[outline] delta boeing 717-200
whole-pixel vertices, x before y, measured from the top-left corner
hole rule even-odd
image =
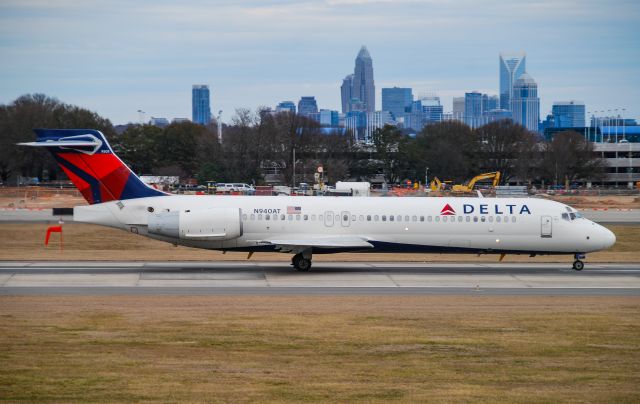
[[[37,140],[21,145],[43,147],[50,151],[62,169],[90,204],[73,208],[73,221],[109,226],[173,244],[196,248],[229,251],[275,251],[293,254],[292,264],[299,272],[311,269],[313,254],[345,252],[397,252],[524,254],[532,255],[565,254],[574,256],[573,268],[580,271],[585,266],[582,260],[586,253],[610,248],[617,239],[611,231],[585,218],[572,207],[553,201],[534,198],[479,198],[457,197],[429,198],[238,196],[171,195],[147,186],[116,156],[102,133],[96,130],[74,129],[36,129]]]

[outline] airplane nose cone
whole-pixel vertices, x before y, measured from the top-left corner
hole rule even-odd
[[[616,237],[614,233],[609,230],[605,228],[603,228],[604,232],[604,246],[602,246],[606,249],[611,247],[615,244],[616,240]]]

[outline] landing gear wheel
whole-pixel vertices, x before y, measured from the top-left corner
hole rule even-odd
[[[577,271],[581,271],[584,267],[584,265],[583,261],[579,260],[575,260],[573,264],[573,269]]]
[[[310,259],[304,258],[302,254],[296,254],[292,259],[292,264],[296,270],[303,272],[309,271],[311,267],[312,263]]]

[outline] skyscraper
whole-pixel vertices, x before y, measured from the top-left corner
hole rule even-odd
[[[404,88],[394,87],[392,88],[382,88],[382,110],[390,112],[396,120],[397,120],[404,116],[407,109],[410,108],[413,101],[412,88]]]
[[[581,127],[585,127],[585,106],[583,102],[573,101],[558,102],[554,102],[552,109],[554,127],[558,128]]]
[[[308,116],[318,113],[318,109],[316,101],[314,96],[303,96],[298,103],[298,114],[301,115]]]
[[[443,107],[440,102],[440,97],[435,95],[429,95],[421,97],[423,113],[423,120],[426,125],[433,122],[439,122],[443,120]]]
[[[294,114],[296,113],[296,106],[294,102],[292,101],[281,101],[276,107],[276,112],[290,112]]]
[[[464,120],[465,112],[465,97],[453,97],[452,114],[452,118],[455,120]]]
[[[206,85],[192,85],[192,122],[204,125],[209,124],[211,120],[210,101],[210,96],[209,87]]]
[[[537,85],[533,78],[525,72],[514,82],[511,103],[511,108],[513,120],[525,127],[530,131],[537,132],[539,123],[539,99],[537,93]]]
[[[370,112],[375,111],[375,89],[373,73],[372,60],[366,47],[363,44],[355,60],[355,66],[353,80],[352,98],[358,98],[364,105],[365,111]]]
[[[472,128],[476,128],[482,125],[482,104],[483,95],[477,91],[465,93],[465,102],[464,106],[465,110],[465,115],[464,122]]]
[[[482,109],[483,113],[496,109],[499,109],[499,97],[496,95],[489,96],[488,94],[483,94],[482,101]]]
[[[502,109],[511,110],[511,99],[513,91],[513,87],[515,80],[519,78],[526,70],[526,56],[524,52],[523,53],[514,55],[504,54],[499,54],[500,96],[500,108]]]
[[[321,126],[326,127],[339,127],[339,115],[338,111],[331,110],[325,109],[321,109],[319,113],[319,122]]]
[[[351,100],[353,97],[352,93],[353,89],[353,81],[354,75],[350,74],[345,77],[341,86],[341,95],[342,113],[346,114],[347,112],[351,111]]]

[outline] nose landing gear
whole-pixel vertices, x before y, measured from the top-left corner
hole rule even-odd
[[[573,263],[573,264],[572,268],[577,271],[581,271],[584,267],[584,262],[580,260],[585,258],[585,255],[583,254],[575,254],[574,256],[575,260]]]

